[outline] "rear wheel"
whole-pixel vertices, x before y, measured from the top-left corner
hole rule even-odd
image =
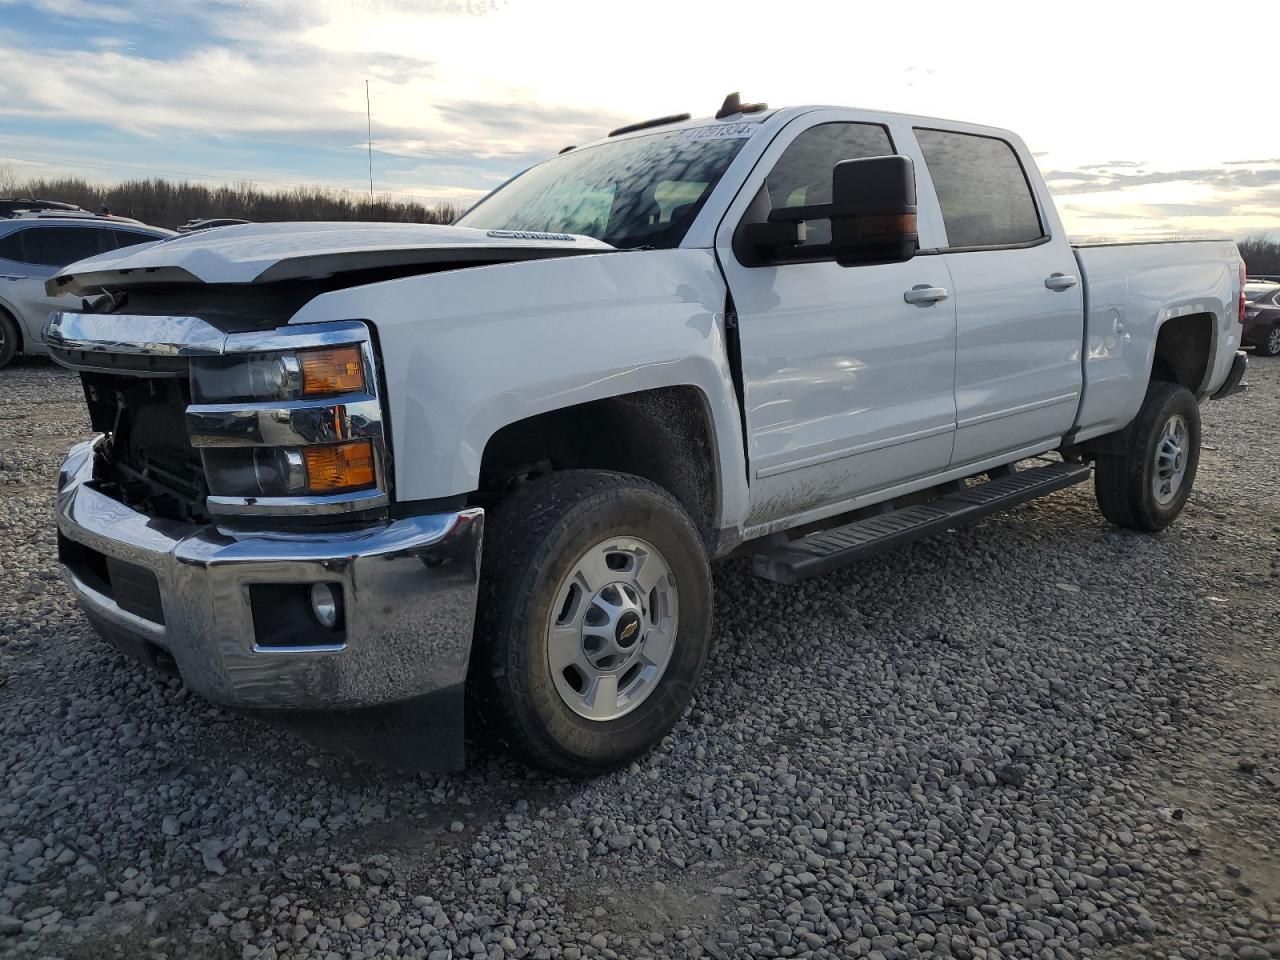
[[[1258,354],[1270,357],[1280,356],[1280,323],[1276,323],[1270,328],[1262,339],[1257,345],[1255,349]]]
[[[1122,454],[1098,456],[1095,470],[1095,491],[1101,512],[1115,524],[1137,530],[1156,531],[1168,526],[1181,512],[1191,491],[1198,465],[1200,445],[1200,418],[1198,404],[1189,390],[1179,385],[1166,382],[1153,382],[1149,388],[1142,407],[1129,432],[1126,451]]]
[[[20,345],[20,337],[16,323],[7,312],[0,310],[0,367],[6,366],[17,352]]]
[[[479,707],[479,721],[519,759],[566,776],[592,776],[615,768],[657,745],[687,707],[710,646],[711,591],[708,565],[698,532],[667,492],[640,477],[597,471],[567,471],[532,481],[503,501],[486,521],[485,546],[469,698]]]

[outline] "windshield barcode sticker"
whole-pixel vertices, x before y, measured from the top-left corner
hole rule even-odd
[[[686,129],[679,132],[678,138],[688,140],[727,139],[747,138],[759,130],[759,124],[754,122],[721,124]]]

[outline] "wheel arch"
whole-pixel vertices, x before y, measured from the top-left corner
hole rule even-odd
[[[18,317],[17,312],[4,300],[0,298],[0,318],[6,318],[14,329],[16,337],[16,346],[15,355],[25,352],[26,342],[22,324]]]
[[[1187,388],[1198,398],[1202,399],[1208,392],[1213,373],[1217,328],[1216,316],[1208,312],[1197,312],[1169,318],[1159,325],[1154,343],[1149,378],[1151,382],[1159,381],[1176,383]]]
[[[593,400],[546,411],[505,424],[490,435],[480,456],[479,487],[475,497],[482,506],[494,503],[530,478],[570,469],[611,470],[640,476],[657,484],[673,496],[692,519],[710,553],[715,553],[723,512],[721,465],[710,399],[701,388],[688,384],[655,388]]]

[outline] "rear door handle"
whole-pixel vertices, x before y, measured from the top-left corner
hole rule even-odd
[[[913,287],[904,293],[903,298],[905,302],[918,305],[927,305],[947,299],[949,295],[948,289],[921,284]]]
[[[1053,273],[1044,282],[1045,287],[1053,291],[1059,292],[1064,291],[1073,287],[1078,283],[1077,277],[1060,273]]]

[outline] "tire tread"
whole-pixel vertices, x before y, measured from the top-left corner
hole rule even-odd
[[[1159,428],[1172,413],[1172,407],[1189,405],[1190,427],[1197,449],[1185,483],[1190,489],[1198,459],[1199,420],[1197,402],[1186,387],[1167,381],[1153,381],[1149,386],[1142,407],[1127,432],[1125,453],[1100,455],[1096,459],[1094,475],[1096,497],[1101,513],[1112,523],[1126,528],[1149,532],[1161,530],[1175,519],[1185,502],[1185,498],[1172,512],[1159,508],[1150,496],[1146,476],[1147,446],[1153,431]]]
[[[687,525],[689,536],[701,544],[695,527],[671,495],[655,483],[632,475],[596,470],[563,470],[530,482],[503,499],[486,520],[486,535],[468,691],[472,716],[486,734],[519,760],[571,778],[595,776],[617,767],[617,762],[595,763],[556,748],[539,728],[538,715],[529,693],[521,684],[508,682],[511,639],[528,635],[531,604],[527,600],[540,581],[539,573],[556,560],[552,532],[575,508],[589,500],[649,497]],[[705,555],[698,554],[709,581]]]

